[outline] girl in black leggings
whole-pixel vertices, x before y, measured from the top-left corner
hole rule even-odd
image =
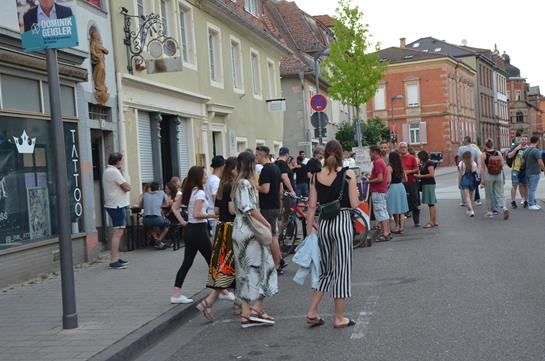
[[[193,263],[197,253],[199,251],[209,265],[212,251],[208,227],[208,219],[217,217],[216,215],[205,213],[208,207],[205,193],[203,189],[203,185],[206,181],[206,174],[203,167],[194,166],[189,171],[182,193],[182,204],[188,205],[188,224],[185,231],[184,239],[185,245],[183,262],[177,273],[174,290],[171,297],[171,303],[175,304],[184,303],[191,303],[194,301],[183,295],[181,289],[186,276]]]

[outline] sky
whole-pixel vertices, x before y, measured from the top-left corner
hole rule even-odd
[[[405,37],[409,43],[419,38],[430,36],[458,45],[465,39],[468,46],[493,49],[496,43],[501,54],[505,51],[511,58],[511,64],[521,69],[521,74],[532,86],[539,85],[543,94],[545,90],[545,49],[543,45],[545,4],[544,0],[521,0],[517,1],[495,0],[416,0],[412,1],[404,0],[352,0],[352,4],[358,5],[364,13],[364,22],[368,24],[373,41],[380,42],[382,48],[399,45],[399,38]],[[337,0],[295,0],[299,7],[311,15],[319,15],[323,14],[334,15],[337,4]]]

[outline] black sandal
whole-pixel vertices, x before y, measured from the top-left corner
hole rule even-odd
[[[348,323],[339,325],[334,325],[333,327],[336,329],[340,329],[350,327],[355,325],[357,323],[353,320],[351,319],[348,319]]]
[[[391,235],[385,236],[386,235],[382,235],[378,237],[375,242],[382,242],[389,241],[393,238],[392,237]]]
[[[307,316],[307,324],[308,324],[310,328],[318,327],[321,326],[325,324],[325,321],[321,318],[317,316],[313,318],[311,318]]]

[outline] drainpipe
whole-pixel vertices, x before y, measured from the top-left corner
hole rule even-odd
[[[312,153],[312,143],[310,137],[310,133],[308,123],[309,119],[309,115],[307,113],[307,102],[305,90],[305,72],[299,72],[299,77],[301,85],[302,102],[303,116],[303,122],[304,138],[303,136],[304,141],[309,143],[305,147],[305,152],[310,156]]]
[[[117,80],[118,106],[118,131],[119,151],[123,154],[125,159],[124,166],[124,175],[129,183],[130,185],[130,178],[129,163],[126,159],[127,153],[127,145],[126,132],[124,110],[123,112],[124,105],[124,101],[122,79],[122,74],[119,72],[117,72],[116,80]]]

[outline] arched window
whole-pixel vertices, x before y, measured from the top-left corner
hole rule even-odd
[[[516,114],[516,122],[519,123],[523,123],[524,121],[524,117],[523,112],[519,111]]]

